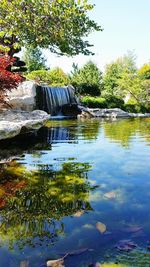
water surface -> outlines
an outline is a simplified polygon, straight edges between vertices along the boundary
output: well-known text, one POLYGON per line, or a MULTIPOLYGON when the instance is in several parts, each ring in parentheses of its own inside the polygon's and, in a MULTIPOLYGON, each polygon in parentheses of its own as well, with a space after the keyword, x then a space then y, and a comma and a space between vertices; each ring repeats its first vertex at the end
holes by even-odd
MULTIPOLYGON (((107 121, 98 119, 84 120, 74 120, 50 121, 45 128, 41 129, 36 136, 28 136, 26 140, 20 142, 15 139, 7 144, 2 144, 0 154, 15 154, 17 158, 0 166, 0 267, 36 267, 45 266, 47 260, 60 258, 67 253, 71 253, 65 260, 65 267, 87 267, 96 262, 107 262, 116 261, 116 254, 120 257, 120 261, 124 263, 126 257, 122 259, 129 242, 133 242, 136 246, 135 254, 146 253, 149 258, 145 260, 144 266, 150 266, 148 262, 150 258, 148 249, 150 238, 150 213, 149 209, 150 191, 150 119, 132 119, 113 121, 107 121), (121 240, 127 240, 121 252, 118 248, 121 240)), ((139 260, 132 265, 130 259, 126 266, 139 266, 139 260)))

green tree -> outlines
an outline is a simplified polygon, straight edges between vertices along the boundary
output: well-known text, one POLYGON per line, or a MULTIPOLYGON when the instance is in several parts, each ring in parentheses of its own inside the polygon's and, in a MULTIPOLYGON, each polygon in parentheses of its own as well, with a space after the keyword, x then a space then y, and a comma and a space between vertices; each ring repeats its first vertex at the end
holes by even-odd
POLYGON ((150 80, 150 61, 149 63, 145 63, 139 70, 138 72, 140 76, 144 79, 150 80))
POLYGON ((69 84, 69 80, 68 75, 64 73, 64 71, 60 68, 57 67, 50 70, 39 70, 30 72, 26 77, 26 78, 30 80, 34 80, 39 82, 43 82, 46 83, 51 86, 64 86, 69 84))
POLYGON ((27 47, 25 50, 23 57, 23 61, 24 60, 26 64, 27 70, 29 72, 36 70, 46 69, 46 64, 45 66, 46 59, 42 56, 42 52, 40 48, 36 47, 37 48, 27 47))
POLYGON ((80 94, 88 94, 92 96, 96 96, 100 95, 102 88, 102 73, 99 69, 96 64, 91 61, 89 61, 80 69, 75 69, 75 70, 71 78, 71 82, 76 89, 80 94))
POLYGON ((103 79, 104 85, 104 90, 103 94, 106 95, 124 97, 129 93, 132 93, 132 88, 131 82, 137 74, 137 70, 135 61, 135 57, 133 53, 129 51, 124 57, 118 59, 110 64, 107 65, 106 68, 103 79), (127 79, 126 86, 124 86, 124 80, 127 79))
POLYGON ((92 45, 85 39, 93 30, 99 31, 103 29, 88 17, 88 12, 92 10, 94 6, 88 3, 88 0, 55 0, 51 1, 45 0, 44 1, 38 0, 12 0, 14 1, 1 0, 0 15, 0 42, 2 47, 8 44, 7 46, 15 48, 19 45, 20 47, 25 46, 25 47, 29 46, 47 48, 52 52, 60 54, 64 54, 75 55, 81 53, 87 55, 92 53, 89 49, 92 45))

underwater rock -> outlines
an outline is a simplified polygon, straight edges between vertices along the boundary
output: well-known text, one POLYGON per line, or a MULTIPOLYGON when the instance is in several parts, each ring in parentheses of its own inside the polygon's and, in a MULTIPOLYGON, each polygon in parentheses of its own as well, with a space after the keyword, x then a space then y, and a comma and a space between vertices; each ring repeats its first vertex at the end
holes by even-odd
POLYGON ((39 110, 35 110, 31 112, 22 111, 12 110, 2 110, 0 113, 0 140, 5 140, 3 139, 11 138, 20 134, 21 133, 25 133, 40 129, 48 120, 51 117, 46 112, 39 110))

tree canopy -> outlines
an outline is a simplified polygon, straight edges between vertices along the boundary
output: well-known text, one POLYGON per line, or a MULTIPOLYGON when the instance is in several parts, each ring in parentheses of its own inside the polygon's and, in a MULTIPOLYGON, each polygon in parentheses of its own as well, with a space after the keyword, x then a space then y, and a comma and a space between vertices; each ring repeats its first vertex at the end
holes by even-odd
POLYGON ((62 54, 75 55, 81 53, 88 55, 93 53, 88 49, 92 46, 85 38, 94 30, 98 31, 103 29, 88 17, 88 12, 93 9, 94 6, 88 3, 88 0, 42 0, 1 0, 0 15, 0 40, 1 48, 7 45, 7 47, 28 46, 47 48, 52 52, 62 54))

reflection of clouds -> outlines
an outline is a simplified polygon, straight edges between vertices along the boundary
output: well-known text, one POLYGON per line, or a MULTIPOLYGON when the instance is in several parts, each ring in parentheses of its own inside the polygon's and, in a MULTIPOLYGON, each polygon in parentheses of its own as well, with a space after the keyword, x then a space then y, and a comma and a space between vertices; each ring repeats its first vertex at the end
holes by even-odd
POLYGON ((91 224, 87 224, 89 223, 85 224, 82 226, 82 227, 86 229, 95 229, 95 226, 91 224))

